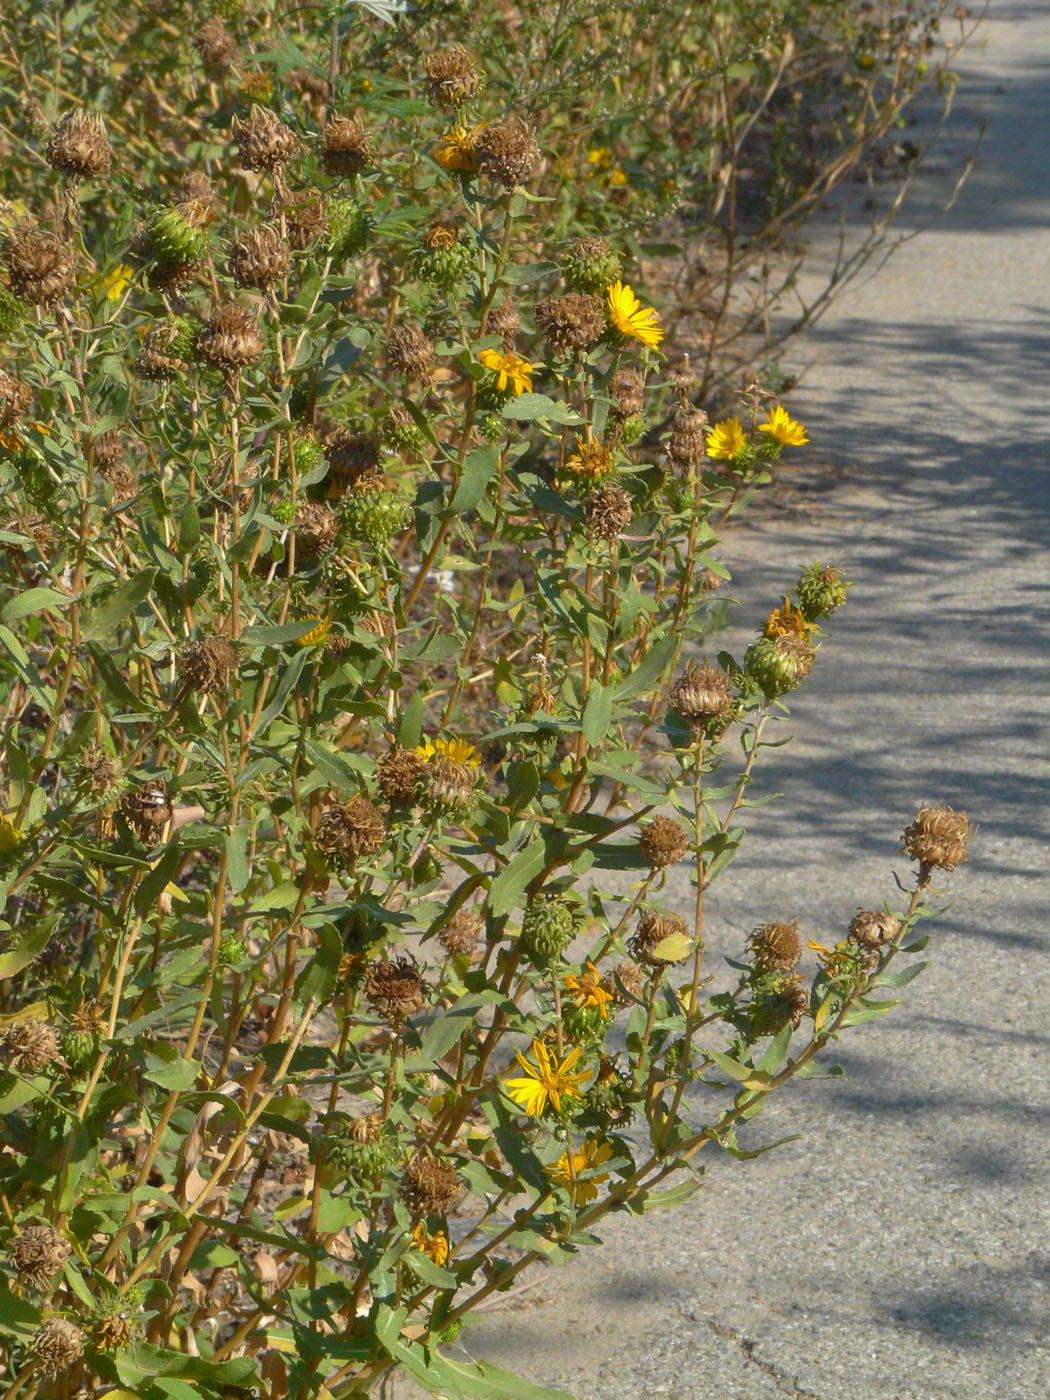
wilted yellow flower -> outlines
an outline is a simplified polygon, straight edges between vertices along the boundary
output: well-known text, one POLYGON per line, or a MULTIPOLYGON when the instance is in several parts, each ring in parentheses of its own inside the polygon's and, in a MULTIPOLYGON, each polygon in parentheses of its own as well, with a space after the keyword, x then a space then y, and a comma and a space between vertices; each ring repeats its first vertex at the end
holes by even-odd
POLYGON ((768 434, 781 445, 803 445, 809 441, 805 428, 801 423, 791 418, 786 409, 779 405, 769 412, 768 421, 758 426, 758 431, 768 434))
POLYGON ((625 337, 635 339, 647 346, 654 347, 658 345, 664 333, 659 324, 658 312, 652 307, 643 307, 633 289, 618 281, 607 290, 610 320, 615 330, 625 337))
POLYGON ((783 605, 772 610, 765 623, 764 636, 773 639, 784 636, 800 636, 805 637, 812 632, 820 632, 818 624, 806 620, 801 608, 792 607, 790 593, 785 598, 783 605))
POLYGON ((487 124, 482 123, 469 130, 461 125, 456 125, 442 136, 433 154, 434 160, 443 168, 449 171, 460 171, 469 173, 475 171, 475 151, 477 139, 487 124))
POLYGON ((510 1098, 532 1116, 540 1117, 550 1102, 556 1112, 560 1111, 562 1097, 581 1099, 579 1086, 589 1075, 572 1072, 583 1049, 579 1046, 573 1048, 560 1063, 541 1040, 535 1039, 532 1045, 532 1052, 537 1062, 536 1068, 517 1051, 516 1058, 524 1073, 521 1077, 505 1080, 504 1086, 510 1098))
POLYGON ((598 1184, 608 1180, 608 1173, 601 1173, 582 1180, 578 1179, 581 1172, 601 1165, 613 1156, 613 1148, 595 1137, 586 1141, 581 1151, 563 1154, 559 1161, 546 1169, 554 1182, 572 1192, 576 1205, 583 1205, 598 1197, 598 1184))
POLYGON ((611 473, 613 469, 613 460, 611 450, 593 437, 588 430, 587 435, 575 442, 576 451, 566 459, 566 467, 576 475, 591 481, 598 481, 611 473))
POLYGON ((438 754, 455 763, 480 767, 480 758, 476 747, 461 738, 448 739, 439 737, 432 740, 427 740, 415 750, 422 758, 429 760, 438 754))
POLYGON ((493 348, 480 351, 478 358, 480 363, 498 375, 497 388, 502 391, 510 386, 515 396, 532 391, 532 379, 533 367, 531 362, 511 352, 502 353, 493 348))
POLYGON ((331 629, 332 622, 330 614, 321 619, 319 614, 309 613, 298 620, 303 622, 314 620, 319 624, 296 640, 296 645, 302 647, 323 643, 326 639, 331 629))
POLYGON ((432 1236, 427 1232, 424 1221, 420 1221, 412 1232, 413 1245, 440 1267, 446 1263, 449 1253, 449 1241, 444 1231, 438 1230, 432 1236))
POLYGON ((716 423, 706 437, 707 455, 711 458, 730 460, 745 446, 746 438, 740 421, 734 417, 716 423))
POLYGON ((565 978, 563 985, 570 995, 575 1005, 582 1009, 595 1007, 603 1017, 607 1014, 608 1005, 613 999, 613 993, 603 984, 593 963, 587 960, 584 973, 578 974, 571 974, 565 978))

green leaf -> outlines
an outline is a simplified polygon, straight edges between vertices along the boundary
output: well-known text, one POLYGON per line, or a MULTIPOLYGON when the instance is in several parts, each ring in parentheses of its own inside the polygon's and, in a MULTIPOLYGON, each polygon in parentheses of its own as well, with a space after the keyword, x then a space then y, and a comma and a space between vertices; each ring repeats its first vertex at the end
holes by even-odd
POLYGON ((250 877, 250 872, 247 853, 250 829, 246 823, 241 823, 222 835, 227 857, 227 872, 230 889, 235 894, 239 894, 246 886, 250 877))
POLYGON ((82 615, 81 639, 86 642, 103 640, 149 596, 157 570, 155 566, 141 570, 121 586, 104 602, 94 609, 82 615))
POLYGON ((871 986, 884 986, 892 988, 897 988, 907 985, 924 970, 929 966, 929 962, 922 962, 892 973, 884 973, 873 979, 871 986))
POLYGON ((318 625, 315 619, 303 619, 277 625, 258 625, 245 628, 238 639, 241 645, 250 647, 279 646, 298 639, 304 636, 318 625))
POLYGON ((422 741, 423 697, 421 690, 417 689, 410 696, 403 709, 398 729, 398 743, 404 747, 409 748, 417 746, 422 741))
POLYGON ((614 690, 614 697, 618 702, 651 689, 657 682, 674 655, 677 640, 672 636, 668 636, 655 643, 642 663, 630 672, 614 690))
POLYGON ((201 1067, 199 1062, 182 1059, 174 1045, 155 1041, 145 1053, 144 1060, 143 1077, 162 1088, 169 1090, 187 1090, 195 1086, 201 1067))
POLYGON ((114 1359, 117 1376, 124 1385, 140 1387, 159 1376, 168 1376, 197 1381, 219 1389, 225 1385, 244 1387, 256 1377, 256 1362, 251 1357, 241 1357, 215 1362, 139 1342, 132 1352, 117 1352, 114 1359))
POLYGON ((0 955, 0 980, 13 976, 30 964, 46 945, 49 939, 51 930, 46 921, 33 927, 18 941, 13 949, 0 955))
POLYGON ((8 601, 0 614, 0 619, 9 624, 27 615, 43 611, 49 608, 60 609, 67 607, 74 601, 71 596, 46 587, 32 588, 8 601))
POLYGON ((492 881, 489 897, 489 910, 495 918, 507 913, 521 903, 527 885, 542 871, 547 860, 545 842, 539 837, 534 837, 532 841, 514 857, 492 881))
POLYGON ((640 1216, 650 1210, 672 1208, 688 1200, 700 1189, 702 1184, 699 1179, 690 1179, 664 1191, 656 1192, 643 1189, 630 1197, 625 1203, 626 1209, 640 1216))
POLYGON ((319 947, 299 976, 295 985, 295 995, 300 1005, 312 1000, 320 1004, 326 1002, 334 991, 343 950, 341 938, 332 924, 324 924, 319 931, 319 947))
POLYGON ((456 490, 449 507, 451 514, 461 514, 477 505, 490 481, 498 469, 500 457, 499 447, 495 444, 484 444, 467 454, 456 490))
POLYGON ((610 689, 593 680, 583 712, 581 724, 585 738, 592 748, 599 747, 611 724, 613 695, 610 689))

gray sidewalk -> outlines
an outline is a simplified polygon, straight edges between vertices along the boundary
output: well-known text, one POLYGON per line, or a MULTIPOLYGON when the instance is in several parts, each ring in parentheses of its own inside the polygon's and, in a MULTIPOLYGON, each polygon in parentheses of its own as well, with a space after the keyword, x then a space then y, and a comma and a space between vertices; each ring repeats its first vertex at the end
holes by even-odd
MULTIPOLYGON (((591 1400, 774 1400, 1039 1400, 1050 1393, 1050 888, 1046 873, 1050 851, 1050 410, 1050 4, 995 5, 967 54, 949 146, 960 159, 982 115, 989 121, 982 159, 952 212, 898 252, 876 280, 848 292, 801 348, 820 359, 790 403, 837 474, 833 490, 799 490, 794 508, 738 528, 727 549, 736 591, 755 624, 812 557, 844 562, 855 586, 792 716, 797 742, 768 759, 757 786, 783 799, 753 816, 754 841, 712 900, 711 953, 739 950, 748 928, 768 917, 792 917, 822 942, 841 937, 855 908, 895 897, 891 873, 908 874, 896 841, 919 801, 949 803, 980 824, 969 862, 945 883, 953 906, 933 936, 930 970, 907 990, 901 1009, 841 1041, 847 1080, 806 1082, 757 1122, 767 1139, 798 1130, 805 1137, 753 1163, 711 1162, 706 1189, 679 1210, 608 1222, 605 1242, 463 1335, 470 1351, 591 1400)), ((951 149, 921 181, 919 207, 951 189, 951 149)))

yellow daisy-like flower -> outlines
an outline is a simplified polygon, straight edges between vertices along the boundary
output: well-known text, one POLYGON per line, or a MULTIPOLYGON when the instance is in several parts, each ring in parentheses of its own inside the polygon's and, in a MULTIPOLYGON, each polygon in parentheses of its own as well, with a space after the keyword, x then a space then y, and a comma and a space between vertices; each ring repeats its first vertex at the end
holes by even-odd
POLYGON ((606 1016, 609 1003, 613 1000, 613 993, 602 983, 594 964, 587 960, 585 965, 586 971, 580 974, 572 974, 565 978, 563 985, 570 995, 575 1005, 582 1009, 595 1007, 602 1016, 606 1016))
POLYGON ((617 165, 611 172, 609 178, 610 185, 614 187, 621 187, 626 186, 629 182, 629 178, 621 166, 617 165))
POLYGON ((615 330, 624 337, 634 339, 647 346, 656 347, 665 334, 660 326, 658 312, 652 307, 643 307, 632 288, 619 280, 607 290, 610 321, 615 330))
POLYGON ((801 423, 791 418, 786 409, 778 405, 769 412, 768 421, 758 426, 758 431, 768 434, 780 445, 803 445, 809 441, 805 428, 801 423))
POLYGON ((542 1041, 535 1038, 532 1044, 532 1053, 537 1063, 535 1067, 517 1051, 516 1058, 524 1073, 521 1077, 504 1080, 504 1086, 510 1098, 531 1116, 539 1117, 544 1113, 549 1102, 556 1113, 560 1111, 562 1098, 577 1099, 582 1097, 578 1086, 588 1078, 587 1072, 572 1073, 583 1048, 576 1046, 559 1062, 542 1041))
POLYGON ((746 444, 746 437, 740 421, 734 417, 716 423, 706 437, 706 446, 708 457, 717 459, 732 460, 746 444))
POLYGON ((424 1221, 420 1221, 412 1232, 413 1245, 440 1267, 446 1263, 449 1255, 449 1243, 448 1238, 444 1231, 437 1231, 432 1235, 427 1232, 424 1221))
POLYGON ((577 439, 575 452, 566 459, 566 467, 576 475, 591 481, 597 481, 609 475, 613 470, 613 458, 610 449, 598 442, 589 431, 583 439, 577 439))
POLYGON ((310 612, 298 620, 302 622, 311 621, 316 621, 317 625, 303 635, 296 639, 296 645, 302 647, 323 643, 326 639, 331 629, 332 621, 330 613, 323 618, 318 614, 310 612))
POLYGON ((478 357, 480 363, 498 375, 497 388, 502 391, 509 386, 515 395, 532 391, 532 382, 533 366, 529 361, 511 352, 502 353, 492 347, 481 352, 478 357))
POLYGON ((456 125, 442 136, 433 154, 434 160, 447 171, 458 171, 470 173, 475 170, 475 157, 476 141, 487 123, 480 123, 471 130, 461 125, 456 125))
POLYGON ((818 624, 806 620, 801 609, 792 607, 790 593, 785 596, 784 604, 772 610, 765 623, 764 636, 773 639, 784 636, 807 636, 812 632, 820 632, 818 624))
POLYGON ((590 1176, 584 1180, 579 1179, 580 1173, 601 1165, 613 1156, 613 1148, 595 1137, 586 1141, 582 1150, 571 1154, 565 1152, 556 1164, 545 1168, 553 1181, 571 1191, 576 1205, 582 1205, 598 1198, 598 1184, 608 1180, 608 1172, 590 1176))
POLYGON ((613 158, 611 150, 606 147, 596 147, 589 150, 587 156, 588 163, 593 166, 603 169, 608 169, 612 164, 613 158))
POLYGON ((421 745, 417 747, 416 752, 427 761, 437 755, 445 757, 454 763, 468 765, 476 768, 480 766, 480 757, 475 746, 460 738, 450 739, 439 737, 432 740, 427 740, 421 745))
POLYGON ((121 263, 114 267, 111 271, 95 280, 93 284, 94 289, 104 293, 109 302, 114 303, 119 301, 134 277, 134 269, 125 264, 121 263))

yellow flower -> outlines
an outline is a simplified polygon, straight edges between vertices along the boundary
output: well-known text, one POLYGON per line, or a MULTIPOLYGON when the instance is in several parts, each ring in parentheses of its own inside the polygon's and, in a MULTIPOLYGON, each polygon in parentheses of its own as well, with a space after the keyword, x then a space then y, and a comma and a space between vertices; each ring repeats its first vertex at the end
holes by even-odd
POLYGON ((8 856, 14 854, 22 843, 22 832, 8 815, 0 816, 0 856, 8 856))
POLYGON ((596 147, 589 150, 587 155, 588 163, 603 169, 608 169, 612 164, 612 152, 606 147, 596 147))
POLYGON ((571 1154, 565 1152, 556 1164, 545 1169, 555 1183, 569 1190, 578 1206, 598 1198, 598 1184, 608 1180, 608 1172, 595 1175, 579 1181, 579 1173, 601 1165, 613 1155, 612 1147, 596 1138, 586 1140, 582 1150, 571 1154))
POLYGON ((480 363, 498 375, 497 388, 502 391, 510 386, 513 393, 517 395, 532 391, 532 380, 533 366, 529 361, 511 352, 502 353, 493 348, 482 350, 478 357, 480 363))
POLYGON ((834 950, 828 948, 817 941, 812 939, 807 942, 807 949, 817 952, 818 959, 829 976, 834 976, 844 967, 855 961, 858 949, 848 938, 837 945, 834 950))
POLYGON ((778 405, 769 412, 768 421, 758 426, 758 431, 769 434, 780 445, 803 445, 809 441, 805 428, 801 423, 791 418, 786 409, 778 405))
POLYGON ((621 187, 629 184, 629 179, 626 173, 618 164, 611 172, 609 178, 610 185, 617 187, 621 187))
POLYGON ((643 307, 632 288, 618 280, 607 292, 610 320, 613 326, 622 336, 635 339, 647 346, 655 347, 663 337, 664 331, 660 328, 658 314, 653 307, 643 307))
MULTIPOLYGON (((22 449, 26 444, 26 440, 13 428, 7 431, 0 432, 0 447, 12 455, 22 449)), ((44 423, 34 421, 26 424, 28 431, 35 432, 45 436, 50 436, 50 430, 44 423)))
POLYGON ((121 263, 115 266, 111 271, 95 280, 93 284, 94 289, 104 293, 108 300, 112 303, 119 301, 134 277, 134 270, 128 265, 121 263))
POLYGON ((468 765, 476 768, 480 766, 480 758, 476 747, 460 738, 448 739, 439 737, 433 740, 427 740, 415 750, 423 758, 428 760, 440 754, 455 763, 468 765))
POLYGON ((449 1253, 449 1241, 444 1231, 439 1230, 432 1235, 428 1234, 424 1222, 420 1221, 413 1231, 412 1237, 415 1247, 440 1267, 446 1263, 449 1253))
POLYGON ((563 985, 570 994, 575 1005, 580 1008, 596 1007, 603 1017, 607 1014, 608 1005, 613 999, 612 993, 606 988, 599 978, 595 965, 588 960, 585 965, 586 971, 581 974, 570 974, 564 981, 563 985))
POLYGON ((504 1081, 504 1086, 511 1099, 522 1107, 531 1116, 540 1117, 550 1102, 556 1113, 561 1111, 561 1098, 582 1098, 578 1086, 588 1077, 587 1073, 572 1073, 574 1067, 582 1051, 582 1047, 574 1047, 560 1063, 541 1040, 535 1039, 532 1044, 532 1052, 537 1062, 536 1068, 517 1051, 516 1058, 525 1075, 504 1081))
POLYGON ((330 614, 321 619, 320 614, 310 613, 301 617, 299 621, 304 622, 314 620, 319 624, 303 635, 296 639, 296 645, 302 647, 323 643, 326 639, 331 629, 332 622, 330 614))
POLYGON ((443 168, 449 171, 473 172, 475 168, 475 151, 477 139, 487 123, 481 123, 469 131, 463 125, 456 125, 442 136, 433 154, 434 160, 443 168))
POLYGON ((706 445, 708 456, 712 458, 730 460, 744 447, 746 440, 740 421, 735 417, 717 422, 706 436, 706 445))

